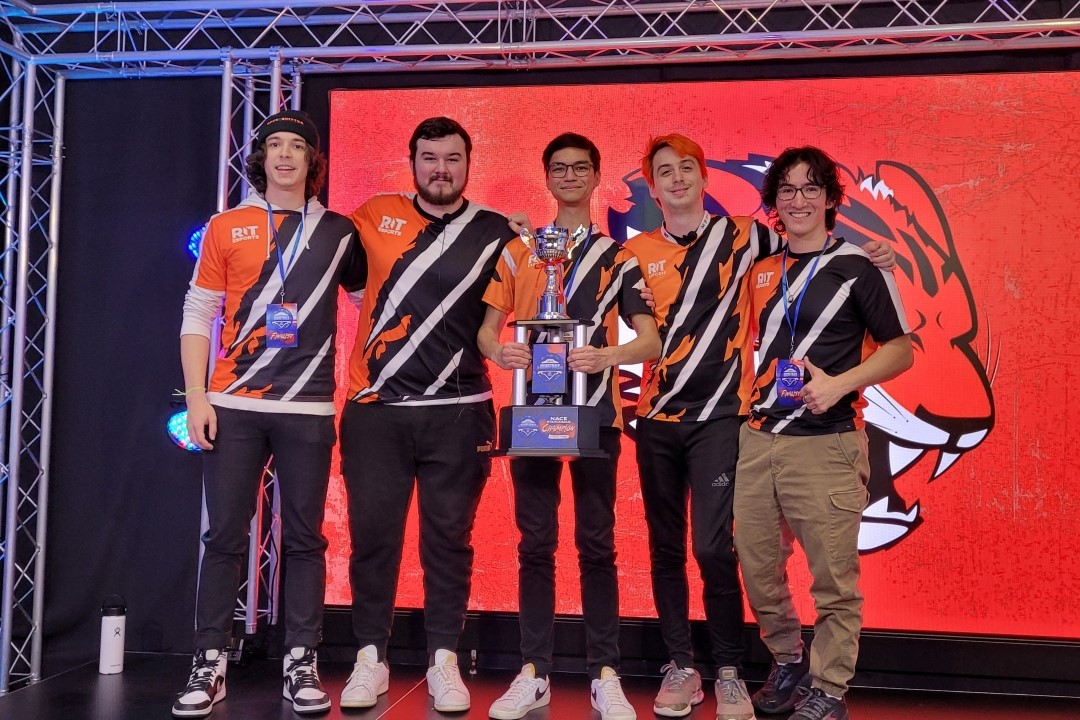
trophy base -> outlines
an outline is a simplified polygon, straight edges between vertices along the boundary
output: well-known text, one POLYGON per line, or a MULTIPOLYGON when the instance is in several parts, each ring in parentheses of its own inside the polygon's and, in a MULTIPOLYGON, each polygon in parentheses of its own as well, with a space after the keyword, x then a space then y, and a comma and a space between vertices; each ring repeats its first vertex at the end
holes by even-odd
POLYGON ((599 409, 591 406, 575 406, 543 405, 539 406, 507 406, 500 409, 499 416, 499 445, 491 454, 496 457, 540 457, 552 459, 574 459, 584 457, 608 457, 607 453, 599 448, 599 409))

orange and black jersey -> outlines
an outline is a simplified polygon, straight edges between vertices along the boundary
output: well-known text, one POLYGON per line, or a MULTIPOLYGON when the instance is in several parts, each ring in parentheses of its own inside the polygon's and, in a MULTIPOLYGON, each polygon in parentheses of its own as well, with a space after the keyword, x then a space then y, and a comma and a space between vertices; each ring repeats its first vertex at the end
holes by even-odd
MULTIPOLYGON (((189 290, 189 299, 210 298, 212 315, 224 297, 223 322, 219 348, 207 395, 212 404, 240 409, 321 414, 333 414, 336 318, 339 283, 351 291, 363 283, 355 264, 359 247, 353 225, 343 216, 327 210, 316 200, 309 200, 303 211, 285 211, 275 208, 269 216, 266 201, 254 193, 237 207, 212 217, 207 227, 189 290), (276 227, 276 237, 288 266, 284 284, 284 302, 298 305, 298 346, 290 348, 268 348, 266 341, 267 305, 281 302, 282 280, 274 231, 269 226, 271 216, 276 227)), ((194 334, 208 334, 209 314, 204 325, 192 321, 189 301, 185 306, 185 332, 194 327, 194 334)))
MULTIPOLYGON (((751 272, 753 310, 759 330, 758 370, 752 393, 750 425, 758 430, 789 435, 819 435, 863 429, 862 392, 851 392, 823 414, 809 413, 804 406, 782 406, 777 403, 775 382, 778 358, 807 358, 833 377, 861 364, 878 345, 909 333, 902 302, 892 274, 874 267, 866 254, 839 238, 823 252, 811 279, 811 268, 818 253, 789 254, 786 268, 789 302, 805 288, 796 323, 793 356, 791 330, 786 317, 781 278, 783 254, 757 262, 751 272)), ((794 302, 790 302, 788 314, 794 316, 794 302)))
POLYGON ((780 238, 765 226, 747 217, 730 218, 706 214, 692 239, 672 237, 664 228, 630 238, 625 244, 638 258, 647 283, 655 295, 656 313, 662 345, 660 360, 647 370, 644 390, 637 410, 638 416, 665 421, 696 422, 745 414, 752 372, 747 274, 755 260, 780 250, 780 238))
POLYGON ((426 214, 416 203, 414 194, 379 194, 363 204, 351 215, 366 254, 367 280, 355 344, 351 355, 349 399, 359 402, 434 404, 480 401, 491 397, 490 379, 475 340, 486 311, 482 299, 504 245, 514 236, 504 216, 467 200, 457 212, 439 218, 426 214))
MULTIPOLYGON (((638 314, 653 315, 640 295, 644 283, 637 258, 593 225, 586 240, 576 246, 564 266, 568 316, 593 323, 586 329, 587 343, 599 349, 619 344, 619 318, 638 314)), ((546 286, 546 272, 523 242, 513 242, 504 249, 491 282, 483 298, 486 303, 506 314, 525 320, 533 318, 538 310, 537 301, 546 286)), ((600 407, 602 426, 622 428, 617 371, 612 367, 587 376, 587 404, 600 407)))

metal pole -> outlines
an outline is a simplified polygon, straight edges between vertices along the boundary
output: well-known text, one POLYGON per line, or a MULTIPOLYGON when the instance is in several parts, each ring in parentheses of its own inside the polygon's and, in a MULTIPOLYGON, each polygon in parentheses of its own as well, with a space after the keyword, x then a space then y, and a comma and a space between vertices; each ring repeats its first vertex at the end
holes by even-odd
MULTIPOLYGON (((527 384, 526 369, 514 369, 512 375, 512 393, 511 404, 515 406, 524 406, 526 402, 527 384)), ((514 328, 514 342, 524 344, 528 343, 528 330, 526 326, 518 324, 514 328)))
POLYGON ((290 108, 296 112, 301 109, 301 104, 302 78, 299 65, 293 62, 291 75, 292 91, 290 101, 290 108))
POLYGON ((31 215, 34 108, 36 99, 36 66, 34 60, 26 64, 22 110, 23 123, 17 243, 18 257, 15 321, 13 340, 11 422, 14 430, 8 438, 8 484, 7 488, 2 602, 3 620, 0 629, 0 692, 6 693, 9 689, 16 560, 16 543, 19 527, 18 519, 20 464, 22 444, 23 369, 25 365, 26 335, 26 312, 28 288, 29 245, 28 240, 31 215))
MULTIPOLYGON (((12 60, 12 90, 10 96, 7 169, 7 179, 4 196, 7 203, 3 255, 3 298, 0 304, 0 390, 11 387, 11 355, 8 349, 11 342, 11 333, 8 325, 11 318, 10 310, 13 299, 14 285, 11 280, 14 267, 15 243, 14 229, 17 218, 15 210, 16 183, 18 165, 14 149, 19 146, 18 127, 21 123, 19 117, 23 69, 21 64, 12 60)), ((0 466, 7 467, 6 454, 8 432, 8 396, 0 393, 0 466)))
POLYGON ((233 59, 226 57, 223 63, 220 103, 220 121, 218 155, 219 159, 218 174, 217 212, 222 212, 228 207, 228 180, 231 128, 231 105, 232 95, 233 59))
MULTIPOLYGON (((226 209, 228 201, 229 156, 230 152, 233 60, 227 57, 223 60, 219 115, 218 176, 218 185, 216 211, 221 212, 226 209)), ((209 528, 209 523, 204 487, 201 499, 200 532, 199 553, 196 590, 198 596, 198 589, 201 582, 201 571, 205 548, 201 540, 209 528)), ((207 375, 208 380, 212 375, 217 349, 220 344, 220 310, 212 323, 207 375)))
POLYGON ((47 537, 48 503, 51 450, 52 398, 55 362, 56 305, 58 274, 58 247, 60 235, 60 205, 61 201, 66 77, 62 74, 57 74, 54 87, 53 141, 49 211, 49 245, 46 281, 46 332, 44 350, 43 386, 40 462, 41 476, 38 482, 38 512, 36 532, 37 557, 34 570, 33 633, 31 655, 31 671, 32 683, 40 677, 42 654, 42 626, 45 589, 45 553, 47 537))
POLYGON ((282 73, 282 63, 280 51, 273 58, 271 69, 270 101, 267 113, 268 116, 277 113, 284 104, 281 97, 282 73))
POLYGON ((240 166, 241 170, 238 174, 240 181, 240 199, 246 198, 252 190, 246 175, 246 163, 251 151, 251 140, 254 130, 254 119, 253 110, 254 106, 255 82, 254 78, 250 75, 245 78, 244 89, 244 106, 242 131, 238 145, 240 150, 240 166))
MULTIPOLYGON (((586 389, 587 374, 583 372, 574 371, 572 377, 572 396, 571 401, 573 405, 582 406, 586 404, 586 389)), ((587 344, 586 337, 587 326, 583 324, 574 325, 573 332, 573 348, 579 348, 583 347, 587 344)))

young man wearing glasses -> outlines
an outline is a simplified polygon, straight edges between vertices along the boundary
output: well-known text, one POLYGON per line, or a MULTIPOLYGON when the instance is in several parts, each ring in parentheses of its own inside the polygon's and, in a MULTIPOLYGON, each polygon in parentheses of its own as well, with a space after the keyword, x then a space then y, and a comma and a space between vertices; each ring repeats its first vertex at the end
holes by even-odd
MULTIPOLYGON (((591 219, 590 204, 600 176, 600 156, 595 144, 579 134, 565 133, 551 141, 542 155, 547 187, 557 203, 556 227, 587 228, 585 239, 572 249, 565 271, 567 311, 571 317, 590 321, 587 344, 568 353, 570 369, 587 373, 587 402, 602 409, 600 445, 606 458, 581 458, 569 463, 575 510, 575 539, 578 552, 591 701, 603 720, 633 720, 637 715, 623 693, 619 677, 619 603, 614 538, 616 474, 621 444, 622 421, 617 366, 656 358, 661 345, 651 311, 639 294, 644 285, 637 258, 601 232, 591 219), (629 318, 638 338, 619 346, 618 318, 629 318)), ((516 522, 521 535, 519 547, 519 617, 523 668, 506 692, 490 708, 489 715, 498 720, 515 720, 550 701, 548 675, 552 668, 555 601, 554 556, 558 540, 558 510, 563 463, 554 459, 518 458, 511 462, 516 522)), ((504 249, 484 299, 489 306, 477 340, 483 354, 504 369, 528 368, 531 363, 530 345, 499 340, 509 314, 531 320, 546 283, 544 271, 523 243, 512 243, 504 249)))
MULTIPOLYGON (((739 433, 746 411, 752 362, 749 307, 749 268, 755 260, 780 251, 780 236, 752 219, 714 216, 703 209, 708 177, 703 148, 685 136, 673 134, 651 139, 642 161, 642 172, 665 218, 660 229, 633 237, 625 244, 638 257, 655 300, 662 347, 659 361, 649 370, 638 409, 637 455, 650 545, 652 584, 662 635, 670 657, 653 710, 659 716, 684 717, 704 698, 701 677, 695 667, 690 633, 686 563, 687 507, 689 501, 693 553, 701 573, 705 614, 716 672, 717 720, 753 720, 754 710, 740 673, 744 651, 742 599, 733 538, 733 506, 739 433)), ((882 265, 894 265, 894 253, 884 244, 882 265)))
POLYGON ((738 530, 735 539, 748 598, 774 662, 765 686, 754 695, 753 704, 764 713, 784 713, 799 704, 791 720, 847 720, 844 694, 854 673, 862 615, 857 542, 862 509, 866 506, 869 471, 861 389, 897 376, 913 364, 912 344, 901 300, 892 274, 875 268, 860 249, 831 234, 844 193, 836 163, 817 147, 784 150, 765 174, 761 197, 787 247, 782 254, 759 261, 753 268, 752 308, 760 341, 757 374, 750 400, 750 420, 741 430, 734 509, 738 530), (804 550, 813 579, 811 591, 818 612, 813 643, 808 658, 801 639, 801 624, 792 602, 786 569, 795 538, 804 550))

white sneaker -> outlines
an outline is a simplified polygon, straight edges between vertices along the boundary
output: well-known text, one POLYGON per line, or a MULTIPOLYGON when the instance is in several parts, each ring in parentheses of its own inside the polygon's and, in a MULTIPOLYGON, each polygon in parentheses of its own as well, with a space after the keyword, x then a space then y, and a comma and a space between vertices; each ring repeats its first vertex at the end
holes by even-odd
POLYGON ((530 663, 525 665, 511 684, 508 690, 492 704, 489 710, 489 716, 497 720, 518 720, 534 708, 542 707, 548 705, 550 701, 550 684, 547 678, 536 678, 534 665, 530 663))
POLYGON ((189 679, 184 691, 177 698, 172 707, 172 716, 179 718, 201 718, 210 715, 214 704, 225 698, 226 692, 225 686, 226 658, 225 651, 217 649, 195 651, 189 679))
POLYGON ((603 667, 600 679, 593 680, 591 684, 591 703, 593 708, 600 712, 601 720, 636 720, 636 712, 625 696, 621 686, 620 679, 612 667, 603 667))
POLYGON ((428 669, 426 675, 429 695, 433 697, 435 710, 441 712, 463 712, 470 708, 471 701, 469 692, 462 680, 458 666, 456 653, 445 649, 439 649, 435 655, 435 664, 428 669))
POLYGON ((298 646, 291 648, 284 658, 283 667, 284 684, 283 689, 283 697, 292 702, 294 711, 300 714, 322 712, 332 707, 330 697, 323 689, 317 672, 317 655, 315 649, 298 646))
POLYGON ((377 661, 377 650, 374 645, 369 645, 358 651, 356 662, 349 678, 342 692, 340 706, 344 708, 364 708, 374 706, 378 700, 378 696, 388 691, 389 670, 385 663, 377 661))

